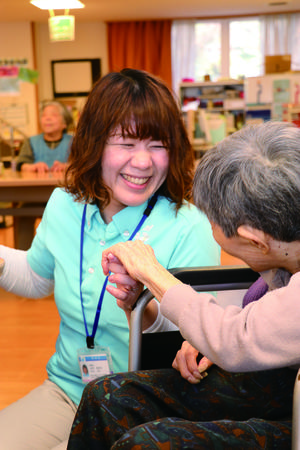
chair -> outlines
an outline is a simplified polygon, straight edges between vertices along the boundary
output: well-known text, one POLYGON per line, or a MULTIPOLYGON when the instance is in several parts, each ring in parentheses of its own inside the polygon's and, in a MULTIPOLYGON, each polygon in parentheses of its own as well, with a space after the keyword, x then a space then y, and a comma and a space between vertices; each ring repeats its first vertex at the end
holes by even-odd
POLYGON ((292 432, 292 450, 300 450, 300 370, 299 368, 296 378, 294 390, 293 401, 293 411, 292 432))
MULTIPOLYGON (((147 288, 139 298, 131 316, 129 344, 129 357, 128 370, 131 371, 143 369, 171 367, 172 362, 178 350, 180 349, 183 338, 178 331, 158 333, 142 333, 142 321, 143 313, 148 303, 154 297, 147 288)), ((222 291, 246 289, 257 279, 259 275, 246 266, 217 266, 213 267, 177 268, 169 271, 182 282, 191 285, 197 292, 218 291, 222 291)), ((294 393, 293 412, 292 435, 292 450, 300 450, 300 368, 295 381, 294 393)))

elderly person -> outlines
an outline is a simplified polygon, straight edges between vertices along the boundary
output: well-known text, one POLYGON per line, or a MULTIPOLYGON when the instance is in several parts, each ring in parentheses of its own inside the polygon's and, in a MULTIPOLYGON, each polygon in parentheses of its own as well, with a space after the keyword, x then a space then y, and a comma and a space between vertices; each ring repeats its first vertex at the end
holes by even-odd
MULTIPOLYGON (((17 171, 43 174, 47 172, 56 172, 63 173, 67 166, 67 162, 70 150, 72 135, 68 134, 68 130, 73 123, 72 116, 65 105, 58 101, 54 100, 42 102, 40 109, 40 125, 42 132, 29 138, 24 141, 17 159, 17 171)), ((19 249, 26 250, 30 247, 34 234, 36 221, 37 217, 25 214, 27 208, 33 206, 31 203, 25 203, 21 202, 18 206, 23 209, 22 216, 14 218, 14 231, 15 247, 19 249)), ((45 203, 42 203, 33 205, 38 206, 45 207, 45 203)))
POLYGON ((42 102, 40 110, 40 125, 42 133, 25 140, 21 148, 17 161, 17 169, 26 172, 35 172, 42 173, 50 171, 57 172, 65 170, 69 153, 72 136, 67 132, 73 123, 73 119, 71 114, 65 105, 58 101, 54 100, 42 102))
MULTIPOLYGON (((219 448, 234 449, 286 449, 291 447, 291 422, 293 389, 296 371, 300 364, 300 303, 300 130, 289 123, 269 122, 260 125, 245 127, 220 143, 205 155, 198 166, 194 183, 194 200, 198 208, 205 212, 211 224, 215 239, 225 251, 243 260, 254 270, 260 272, 270 288, 259 301, 250 303, 242 309, 237 306, 221 307, 212 295, 196 292, 176 279, 158 263, 151 247, 140 242, 117 244, 103 253, 103 272, 114 271, 121 262, 131 277, 148 287, 160 302, 161 313, 178 326, 186 341, 174 360, 173 369, 118 374, 103 378, 87 386, 76 416, 68 446, 69 450, 90 449, 159 449, 163 448, 182 449, 219 448), (199 373, 202 369, 197 362, 198 352, 207 356, 214 364, 204 379, 199 373)), ((124 294, 120 286, 116 295, 120 300, 124 294)), ((117 282, 117 275, 110 275, 113 281, 117 282)))

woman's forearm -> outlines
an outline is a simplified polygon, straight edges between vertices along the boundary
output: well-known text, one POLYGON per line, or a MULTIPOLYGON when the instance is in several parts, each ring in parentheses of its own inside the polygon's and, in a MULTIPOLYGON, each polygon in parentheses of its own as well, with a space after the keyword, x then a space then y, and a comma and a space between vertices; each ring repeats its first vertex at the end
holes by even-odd
POLYGON ((159 302, 160 302, 163 296, 167 291, 168 289, 177 284, 181 284, 181 282, 177 279, 167 270, 161 265, 157 262, 156 264, 148 268, 148 270, 144 270, 140 275, 141 279, 140 280, 152 293, 159 302))

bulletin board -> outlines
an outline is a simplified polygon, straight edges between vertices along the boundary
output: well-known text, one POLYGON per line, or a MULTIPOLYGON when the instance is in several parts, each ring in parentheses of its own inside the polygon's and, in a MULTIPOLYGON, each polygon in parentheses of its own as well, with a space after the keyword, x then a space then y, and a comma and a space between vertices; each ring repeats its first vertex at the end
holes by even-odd
POLYGON ((28 111, 27 104, 23 103, 12 103, 10 104, 4 105, 0 105, 0 117, 13 126, 19 128, 25 127, 28 123, 29 122, 28 117, 28 111))

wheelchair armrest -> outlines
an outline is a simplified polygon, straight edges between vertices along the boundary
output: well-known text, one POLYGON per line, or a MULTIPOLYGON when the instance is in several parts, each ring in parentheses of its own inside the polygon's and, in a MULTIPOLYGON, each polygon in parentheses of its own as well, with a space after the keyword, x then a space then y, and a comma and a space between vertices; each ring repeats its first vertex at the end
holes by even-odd
MULTIPOLYGON (((208 267, 200 267, 178 268, 170 269, 170 272, 183 283, 191 285, 194 289, 200 292, 224 290, 243 289, 247 288, 257 279, 259 275, 246 266, 210 266, 208 267)), ((140 296, 134 309, 131 314, 130 326, 129 349, 129 355, 128 370, 131 371, 140 369, 142 341, 142 320, 144 311, 148 303, 154 296, 147 288, 140 296)))
POLYGON ((300 448, 300 368, 297 373, 297 374, 294 387, 293 402, 293 410, 292 431, 292 450, 299 450, 300 448))

